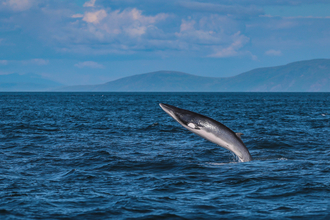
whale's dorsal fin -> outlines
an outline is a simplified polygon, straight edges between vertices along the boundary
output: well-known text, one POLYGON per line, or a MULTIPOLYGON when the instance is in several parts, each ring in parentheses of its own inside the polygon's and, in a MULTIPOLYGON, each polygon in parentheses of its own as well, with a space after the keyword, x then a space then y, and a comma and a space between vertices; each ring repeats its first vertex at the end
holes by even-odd
POLYGON ((235 133, 237 137, 239 137, 242 141, 241 135, 245 135, 242 133, 235 133))

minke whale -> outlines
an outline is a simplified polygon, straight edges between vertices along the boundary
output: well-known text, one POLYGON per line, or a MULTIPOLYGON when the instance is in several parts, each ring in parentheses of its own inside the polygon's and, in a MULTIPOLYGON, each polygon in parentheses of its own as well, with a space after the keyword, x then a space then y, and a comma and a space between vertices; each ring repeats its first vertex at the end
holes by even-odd
POLYGON ((236 133, 221 123, 213 119, 203 115, 190 111, 166 104, 160 103, 160 107, 168 114, 178 122, 184 127, 190 131, 232 152, 243 162, 247 162, 252 160, 252 157, 249 152, 247 148, 243 142, 241 138, 242 133, 236 133))

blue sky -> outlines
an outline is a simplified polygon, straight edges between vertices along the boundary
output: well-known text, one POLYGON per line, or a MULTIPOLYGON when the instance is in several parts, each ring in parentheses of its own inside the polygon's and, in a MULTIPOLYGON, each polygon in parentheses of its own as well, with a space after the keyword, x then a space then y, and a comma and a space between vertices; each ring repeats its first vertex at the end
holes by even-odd
POLYGON ((188 0, 90 0, 86 1, 76 0, 0 0, 0 74, 18 73, 23 74, 32 72, 68 85, 101 83, 126 76, 160 70, 175 70, 203 76, 220 77, 232 76, 254 68, 280 65, 295 61, 319 58, 330 58, 330 0, 324 0, 203 0, 198 1, 188 0))

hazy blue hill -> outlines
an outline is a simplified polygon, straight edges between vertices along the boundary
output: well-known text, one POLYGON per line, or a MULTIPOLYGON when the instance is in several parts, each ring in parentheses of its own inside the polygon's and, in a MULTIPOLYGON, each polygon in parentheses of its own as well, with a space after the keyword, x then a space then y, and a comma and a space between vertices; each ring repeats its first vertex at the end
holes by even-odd
POLYGON ((180 72, 172 71, 159 71, 155 72, 147 73, 127 77, 112 81, 104 84, 87 86, 77 86, 65 87, 60 90, 73 91, 139 91, 143 92, 156 91, 212 91, 212 88, 218 85, 218 84, 225 79, 219 78, 203 77, 180 72))
POLYGON ((245 91, 290 92, 330 92, 330 59, 315 59, 317 60, 302 61, 296 62, 281 66, 276 67, 262 68, 257 69, 246 72, 230 78, 228 78, 227 84, 223 87, 227 91, 245 91))
POLYGON ((168 71, 161 71, 136 75, 123 78, 103 84, 88 86, 77 86, 60 88, 63 91, 138 91, 142 92, 153 91, 183 91, 206 92, 295 92, 330 92, 330 59, 315 59, 317 60, 302 61, 296 62, 281 66, 255 69, 238 75, 233 77, 223 78, 219 78, 203 77, 180 72, 168 71))
POLYGON ((96 90, 107 90, 110 88, 117 90, 134 91, 211 91, 212 87, 220 83, 223 79, 219 78, 203 77, 180 72, 168 71, 158 71, 150 73, 137 75, 129 77, 122 78, 108 83, 96 86, 96 90))
POLYGON ((57 87, 63 86, 62 84, 46 79, 43 78, 39 75, 31 73, 21 75, 17 73, 13 73, 13 74, 4 75, 0 75, 0 91, 44 91, 56 88, 57 87))

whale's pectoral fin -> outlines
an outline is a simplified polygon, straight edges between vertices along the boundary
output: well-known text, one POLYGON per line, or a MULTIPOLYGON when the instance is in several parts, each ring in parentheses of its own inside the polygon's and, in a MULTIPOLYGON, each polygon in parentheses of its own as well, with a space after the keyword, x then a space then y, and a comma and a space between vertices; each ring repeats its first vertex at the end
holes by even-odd
POLYGON ((242 133, 235 133, 237 137, 239 137, 242 141, 241 135, 245 135, 242 133))
POLYGON ((193 123, 188 123, 187 126, 193 129, 195 129, 200 130, 199 126, 193 123))

